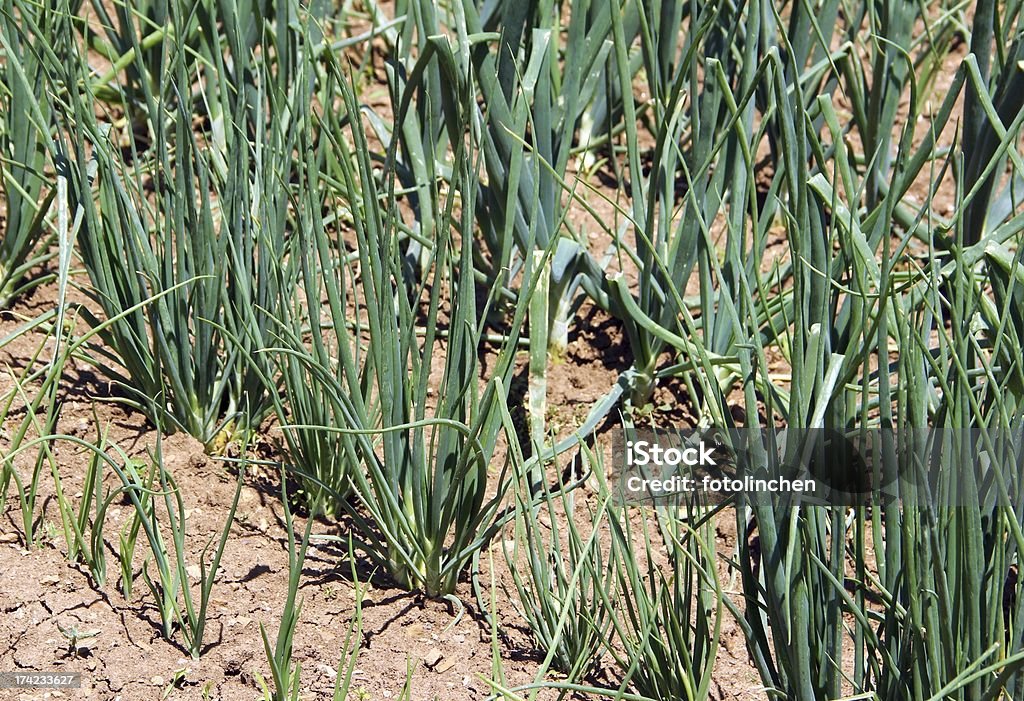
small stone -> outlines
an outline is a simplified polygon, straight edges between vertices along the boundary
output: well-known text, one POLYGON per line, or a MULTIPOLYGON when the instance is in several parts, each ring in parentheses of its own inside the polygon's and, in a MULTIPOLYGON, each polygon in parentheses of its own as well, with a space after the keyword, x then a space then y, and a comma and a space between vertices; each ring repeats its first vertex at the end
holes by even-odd
POLYGON ((429 669, 435 669, 443 658, 442 652, 436 648, 431 648, 423 659, 425 666, 429 669))
POLYGON ((161 687, 164 685, 164 681, 162 677, 158 676, 155 676, 149 679, 150 683, 154 686, 161 687))
POLYGON ((201 579, 201 570, 198 564, 194 564, 186 567, 186 572, 190 579, 197 581, 201 579))
POLYGON ((0 535, 0 543, 14 543, 19 540, 19 536, 15 533, 4 533, 0 535))

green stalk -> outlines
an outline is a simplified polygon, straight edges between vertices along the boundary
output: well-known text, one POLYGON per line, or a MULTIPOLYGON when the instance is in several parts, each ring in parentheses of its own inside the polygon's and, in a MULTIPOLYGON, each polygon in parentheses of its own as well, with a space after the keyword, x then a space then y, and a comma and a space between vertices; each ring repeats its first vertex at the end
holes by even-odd
POLYGON ((29 271, 45 264, 54 256, 48 246, 53 238, 46 218, 55 195, 52 179, 47 172, 56 162, 51 139, 52 101, 50 96, 54 88, 41 53, 41 47, 51 40, 62 22, 58 14, 34 4, 17 0, 5 0, 0 6, 0 51, 5 59, 0 62, 0 200, 3 206, 3 228, 0 232, 0 308, 6 309, 16 296, 53 277, 47 274, 34 281, 25 280, 29 271))
MULTIPOLYGON (((289 574, 287 594, 275 644, 272 650, 264 624, 260 623, 260 631, 268 663, 270 667, 275 690, 273 695, 267 697, 275 701, 295 701, 299 695, 301 671, 301 664, 292 665, 293 638, 301 613, 302 601, 296 599, 315 514, 311 513, 307 520, 306 529, 301 544, 296 546, 293 516, 290 509, 286 474, 281 474, 282 504, 288 538, 289 574)), ((357 620, 362 606, 357 600, 357 620)), ((347 673, 350 679, 351 670, 347 673)), ((346 640, 346 650, 349 644, 346 640)))
POLYGON ((547 406, 547 385, 546 374, 548 362, 548 326, 549 312, 548 308, 550 275, 550 260, 543 251, 534 251, 533 256, 533 266, 537 273, 537 285, 529 303, 530 347, 528 401, 531 439, 536 450, 546 442, 545 425, 547 406))

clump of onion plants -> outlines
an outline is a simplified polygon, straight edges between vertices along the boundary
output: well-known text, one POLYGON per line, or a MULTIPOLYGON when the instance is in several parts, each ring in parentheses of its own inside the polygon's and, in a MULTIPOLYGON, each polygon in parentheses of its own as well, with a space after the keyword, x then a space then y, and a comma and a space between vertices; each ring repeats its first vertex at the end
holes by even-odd
MULTIPOLYGON (((197 17, 179 2, 167 5, 167 29, 154 41, 132 16, 121 16, 119 32, 147 42, 146 58, 161 61, 164 68, 145 80, 105 81, 102 90, 92 82, 91 56, 68 31, 63 38, 75 60, 62 67, 68 85, 80 86, 66 93, 67 142, 70 200, 81 216, 78 245, 91 285, 85 290, 112 323, 103 327, 91 349, 94 362, 122 387, 130 403, 169 430, 185 430, 216 450, 236 431, 256 426, 273 407, 264 381, 270 359, 256 352, 295 290, 289 255, 289 184, 295 147, 308 123, 293 112, 292 104, 309 104, 312 56, 303 36, 281 22, 252 32, 248 20, 228 11, 223 17, 200 14, 207 40, 198 61, 185 39, 197 17), (99 118, 110 106, 101 98, 112 90, 131 108, 131 119, 99 118)), ((82 314, 98 328, 101 320, 86 310, 82 314)))
POLYGON ((524 320, 525 304, 518 305, 504 341, 498 344, 483 376, 484 320, 494 295, 476 288, 470 235, 477 182, 472 138, 465 131, 472 92, 446 40, 437 39, 424 51, 396 103, 396 122, 400 123, 427 65, 437 62, 448 78, 441 97, 452 109, 431 128, 445 130, 453 145, 451 173, 443 189, 435 161, 426 164, 435 195, 420 204, 434 203, 435 235, 422 273, 414 274, 403 251, 409 243, 395 191, 395 145, 384 155, 382 168, 375 162, 362 127, 363 113, 348 75, 333 58, 327 58, 323 95, 339 97, 323 117, 323 142, 308 152, 303 172, 305 200, 301 205, 301 258, 303 299, 282 329, 277 357, 286 401, 279 406, 290 465, 305 481, 315 507, 350 514, 358 536, 358 546, 403 587, 421 589, 431 596, 452 594, 465 565, 495 531, 509 464, 492 464, 507 402, 515 342, 524 320), (324 204, 324 189, 332 193, 324 204))

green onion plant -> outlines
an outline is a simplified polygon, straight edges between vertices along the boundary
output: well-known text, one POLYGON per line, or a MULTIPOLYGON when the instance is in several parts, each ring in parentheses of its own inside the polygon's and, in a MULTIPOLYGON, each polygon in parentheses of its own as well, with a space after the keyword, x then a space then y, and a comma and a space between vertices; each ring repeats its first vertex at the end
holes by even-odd
MULTIPOLYGON (((437 192, 431 201, 444 203, 434 215, 438 224, 425 283, 407 269, 402 249, 395 192, 394 143, 385 158, 381 185, 375 177, 371 151, 361 127, 361 110, 342 64, 328 58, 324 90, 343 97, 338 109, 324 115, 327 141, 307 153, 306 174, 324 173, 335 184, 336 198, 352 209, 352 259, 343 253, 346 243, 330 234, 323 221, 320 188, 305 187, 309 198, 302 210, 303 287, 306 300, 326 300, 322 308, 326 324, 315 314, 307 321, 298 309, 289 328, 282 328, 278 358, 289 408, 279 406, 291 467, 335 510, 350 514, 359 536, 358 546, 403 587, 423 589, 430 596, 450 595, 473 554, 491 537, 506 486, 503 467, 495 480, 490 462, 502 427, 516 338, 525 318, 525 302, 518 305, 512 326, 481 388, 479 357, 487 309, 493 301, 493 289, 479 307, 471 248, 456 241, 470 232, 477 179, 471 143, 463 134, 469 118, 456 121, 446 112, 448 135, 456 146, 452 162, 458 166, 443 199, 437 192), (306 408, 316 411, 318 423, 304 423, 306 408), (433 370, 440 379, 437 389, 428 385, 433 370), (442 360, 435 359, 445 329, 442 360)), ((445 101, 466 116, 468 90, 460 82, 449 42, 439 38, 420 58, 410 78, 410 92, 435 60, 445 71, 445 101)), ((411 95, 404 93, 394 114, 400 124, 411 95)), ((307 307, 320 313, 319 303, 307 307)))
MULTIPOLYGON (((613 557, 623 555, 613 548, 607 553, 601 537, 609 531, 609 490, 601 488, 596 507, 585 506, 582 492, 584 487, 552 489, 543 481, 538 495, 534 481, 526 474, 515 491, 515 520, 511 545, 506 545, 505 554, 514 587, 513 597, 546 659, 541 669, 554 669, 566 675, 566 683, 572 683, 584 678, 599 667, 617 612, 605 602, 617 600, 617 564, 613 557)), ((594 450, 582 443, 580 457, 586 474, 599 484, 603 484, 604 475, 595 468, 594 450)))
MULTIPOLYGON (((90 87, 88 57, 76 43, 77 60, 67 67, 66 85, 80 85, 62 106, 67 123, 71 198, 84 215, 78 245, 92 284, 87 291, 109 319, 128 307, 138 311, 106 327, 92 350, 96 363, 125 389, 136 409, 158 412, 150 418, 169 429, 183 429, 211 446, 219 435, 256 427, 271 407, 267 389, 254 367, 269 360, 255 352, 293 294, 294 274, 289 268, 289 187, 293 152, 306 121, 290 106, 310 103, 310 48, 284 22, 260 29, 228 7, 219 15, 201 15, 204 53, 198 60, 181 38, 196 17, 185 7, 173 2, 166 7, 168 32, 151 49, 165 66, 156 82, 140 80, 134 100, 144 106, 146 142, 126 128, 117 129, 95 115, 104 107, 90 87), (213 120, 206 129, 195 131, 193 116, 198 110, 213 120), (153 299, 180 282, 188 284, 167 298, 153 299), (266 47, 256 59, 253 40, 266 47), (234 82, 223 80, 230 66, 234 82)), ((84 312, 95 325, 101 320, 84 312)))
POLYGON ((301 543, 297 546, 296 542, 293 517, 289 503, 289 497, 287 489, 287 477, 282 474, 282 504, 288 539, 289 575, 286 599, 274 646, 272 649, 265 626, 260 623, 260 631, 268 663, 271 669, 274 691, 272 695, 264 688, 267 701, 294 701, 299 698, 301 675, 301 663, 292 664, 293 638, 301 614, 302 600, 296 601, 303 565, 310 538, 311 529, 315 519, 313 514, 308 518, 305 533, 301 543))
POLYGON ((0 309, 7 309, 15 296, 46 281, 46 274, 29 278, 27 273, 51 260, 52 225, 46 219, 56 193, 53 176, 54 160, 51 146, 53 117, 50 96, 53 84, 47 68, 43 47, 62 19, 39 5, 18 0, 6 0, 0 7, 0 214, 0 309))
MULTIPOLYGON (((1021 658, 1012 606, 1016 583, 1007 576, 1018 547, 1019 509, 1013 489, 997 487, 987 503, 960 458, 986 449, 963 438, 967 430, 1011 429, 1018 421, 1015 388, 1019 375, 1012 346, 1019 337, 1009 311, 1020 260, 1002 245, 1017 238, 1012 228, 971 245, 964 237, 966 201, 980 191, 974 181, 965 189, 963 163, 954 149, 939 149, 937 141, 966 85, 979 89, 977 57, 967 56, 919 143, 912 137, 920 106, 912 88, 909 117, 890 156, 871 155, 894 164, 881 182, 875 165, 861 170, 829 101, 785 84, 782 64, 770 68, 779 143, 787 169, 779 193, 793 262, 788 323, 772 328, 771 344, 785 352, 792 371, 786 387, 768 377, 767 338, 760 333, 765 282, 758 274, 741 280, 743 293, 719 309, 756 341, 738 348, 747 416, 763 409, 771 426, 780 417, 789 427, 838 430, 853 436, 874 427, 904 432, 943 427, 958 437, 932 466, 941 490, 927 495, 910 487, 896 498, 853 507, 801 505, 775 498, 737 501, 737 529, 746 533, 748 513, 756 540, 741 538, 736 559, 745 590, 740 622, 765 686, 791 699, 873 694, 880 698, 996 698, 1017 688, 1021 658), (906 197, 912 182, 926 173, 932 197, 947 176, 959 182, 952 222, 932 218, 929 205, 914 204, 906 197), (969 640, 966 656, 950 657, 940 640, 969 640), (880 195, 876 204, 861 196, 873 186, 880 195), (915 237, 927 243, 923 255, 915 249, 915 237), (825 140, 813 127, 820 119, 825 140)), ((1020 125, 989 121, 1000 154, 1011 153, 1020 125)), ((795 456, 797 445, 750 447, 758 465, 795 456)), ((883 444, 878 460, 913 475, 913 455, 883 444)), ((1011 475, 992 475, 995 485, 1014 484, 1011 475)))
MULTIPOLYGON (((199 559, 198 601, 194 597, 187 569, 185 507, 179 488, 164 466, 160 436, 150 460, 157 477, 151 490, 129 478, 127 472, 114 468, 123 483, 122 490, 128 491, 146 534, 149 552, 140 572, 160 612, 163 636, 170 641, 176 628, 181 631, 185 647, 195 659, 204 651, 203 643, 208 609, 221 558, 225 550, 244 481, 244 469, 240 466, 236 489, 215 548, 208 562, 207 555, 213 539, 202 549, 199 559), (161 497, 167 520, 161 524, 155 497, 161 497), (162 524, 171 532, 171 548, 167 543, 161 531, 162 524), (148 555, 152 556, 156 579, 150 574, 148 555), (145 492, 150 493, 151 503, 143 503, 141 496, 145 492)), ((100 520, 110 500, 100 510, 100 520)))

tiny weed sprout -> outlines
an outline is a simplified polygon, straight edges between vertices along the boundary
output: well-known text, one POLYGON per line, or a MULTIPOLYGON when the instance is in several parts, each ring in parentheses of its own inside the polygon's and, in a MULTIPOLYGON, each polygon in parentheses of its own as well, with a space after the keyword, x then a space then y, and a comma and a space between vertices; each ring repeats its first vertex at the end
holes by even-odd
POLYGON ((99 630, 79 630, 76 625, 72 625, 68 628, 64 628, 58 623, 55 624, 60 633, 68 642, 68 656, 78 657, 84 648, 81 643, 97 637, 102 632, 99 630))

